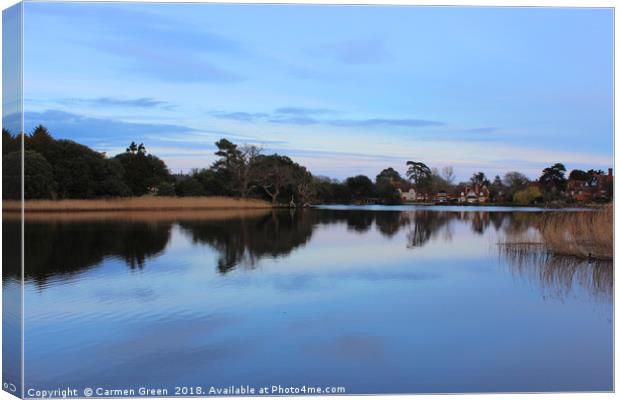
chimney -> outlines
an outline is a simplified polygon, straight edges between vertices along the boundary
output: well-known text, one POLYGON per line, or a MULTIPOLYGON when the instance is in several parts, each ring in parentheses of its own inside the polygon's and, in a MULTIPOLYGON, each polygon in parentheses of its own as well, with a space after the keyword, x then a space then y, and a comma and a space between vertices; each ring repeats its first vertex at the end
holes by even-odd
POLYGON ((612 176, 613 174, 613 170, 612 168, 608 168, 608 176, 612 176))

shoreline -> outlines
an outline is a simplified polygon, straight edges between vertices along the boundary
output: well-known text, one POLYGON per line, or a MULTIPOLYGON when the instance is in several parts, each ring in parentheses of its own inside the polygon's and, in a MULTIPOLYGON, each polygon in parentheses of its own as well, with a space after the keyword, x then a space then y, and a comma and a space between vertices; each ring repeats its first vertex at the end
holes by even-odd
MULTIPOLYGON (((24 205, 24 211, 30 213, 47 212, 69 212, 73 213, 86 212, 116 212, 139 211, 188 211, 229 210, 270 209, 291 208, 285 204, 273 204, 264 200, 249 198, 239 198, 218 196, 184 197, 143 196, 137 197, 101 199, 74 199, 52 200, 25 200, 24 205)), ((397 205, 382 205, 386 207, 412 206, 427 207, 461 207, 475 209, 481 207, 537 208, 551 210, 576 209, 591 210, 604 208, 606 204, 568 204, 561 206, 485 203, 456 203, 405 202, 397 205)), ((2 211, 8 214, 16 214, 22 211, 22 202, 18 200, 2 200, 2 211)), ((337 203, 333 204, 311 204, 309 208, 319 208, 323 206, 353 206, 357 204, 348 204, 337 203)))

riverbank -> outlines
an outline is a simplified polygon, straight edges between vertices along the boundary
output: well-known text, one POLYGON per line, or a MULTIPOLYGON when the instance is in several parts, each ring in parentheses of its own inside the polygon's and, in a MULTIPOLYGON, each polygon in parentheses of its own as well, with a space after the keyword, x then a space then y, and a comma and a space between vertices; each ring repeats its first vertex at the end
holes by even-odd
POLYGON ((593 203, 562 203, 540 204, 501 203, 474 203, 460 202, 456 203, 448 202, 403 202, 402 205, 416 205, 439 206, 450 207, 448 206, 477 207, 499 207, 522 208, 530 208, 534 207, 554 210, 571 209, 597 209, 604 208, 609 204, 593 203))
MULTIPOLYGON (((273 207, 271 203, 256 199, 242 199, 226 197, 166 197, 144 196, 143 197, 79 200, 68 199, 60 200, 26 200, 24 206, 26 212, 68 212, 133 211, 170 211, 193 210, 228 210, 251 209, 269 209, 273 207)), ((21 211, 21 202, 13 200, 3 200, 2 205, 3 212, 14 213, 21 211)))

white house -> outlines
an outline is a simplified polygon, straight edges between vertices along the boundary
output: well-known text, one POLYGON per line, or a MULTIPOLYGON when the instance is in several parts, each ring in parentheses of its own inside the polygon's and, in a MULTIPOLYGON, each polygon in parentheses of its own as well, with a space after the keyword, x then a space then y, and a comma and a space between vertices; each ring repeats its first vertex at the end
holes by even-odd
POLYGON ((413 187, 410 187, 408 191, 402 192, 401 188, 397 188, 398 191, 400 196, 403 201, 416 201, 417 199, 417 195, 413 187))

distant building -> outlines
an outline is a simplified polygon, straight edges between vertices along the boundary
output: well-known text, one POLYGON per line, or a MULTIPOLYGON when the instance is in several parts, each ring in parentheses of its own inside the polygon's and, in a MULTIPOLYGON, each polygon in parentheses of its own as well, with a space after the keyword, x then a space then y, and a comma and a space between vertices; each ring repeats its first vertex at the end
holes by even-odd
POLYGON ((485 203, 489 202, 490 193, 488 189, 485 185, 480 186, 476 184, 474 187, 470 187, 466 186, 465 191, 461 193, 459 201, 464 202, 471 204, 478 203, 485 203))
POLYGON ((418 201, 418 194, 415 189, 413 185, 405 181, 401 181, 391 180, 390 183, 398 190, 401 200, 408 202, 418 201))
POLYGON ((414 188, 412 186, 408 191, 404 192, 399 188, 397 188, 398 191, 400 196, 403 201, 416 201, 417 199, 417 194, 414 188))
POLYGON ((609 200, 614 195, 611 192, 613 185, 613 169, 609 167, 607 174, 601 173, 593 173, 587 180, 571 179, 568 180, 567 189, 567 193, 569 197, 578 202, 588 202, 598 200, 609 200))
POLYGON ((439 203, 444 203, 448 202, 448 195, 446 191, 440 190, 442 191, 437 192, 437 193, 435 196, 435 201, 439 203))

